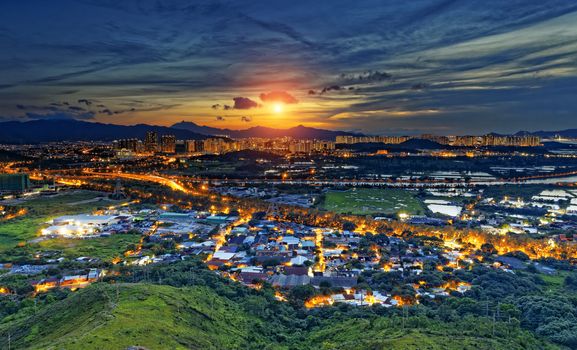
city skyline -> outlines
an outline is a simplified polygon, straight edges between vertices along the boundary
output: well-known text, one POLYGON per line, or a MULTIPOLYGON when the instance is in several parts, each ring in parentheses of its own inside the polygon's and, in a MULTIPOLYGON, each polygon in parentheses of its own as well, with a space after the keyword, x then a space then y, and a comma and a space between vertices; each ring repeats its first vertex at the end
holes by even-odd
POLYGON ((573 63, 577 52, 577 7, 564 1, 483 2, 427 0, 406 4, 392 2, 352 5, 348 2, 319 2, 312 8, 305 2, 280 3, 274 6, 247 2, 202 2, 191 5, 183 0, 160 5, 156 2, 60 1, 56 4, 34 1, 4 4, 0 17, 0 49, 7 54, 1 59, 0 120, 71 119, 128 125, 143 123, 166 126, 184 120, 220 128, 244 129, 256 126, 287 128, 302 124, 311 127, 384 135, 513 133, 522 130, 556 130, 574 128, 575 101, 572 97, 577 74, 573 63))

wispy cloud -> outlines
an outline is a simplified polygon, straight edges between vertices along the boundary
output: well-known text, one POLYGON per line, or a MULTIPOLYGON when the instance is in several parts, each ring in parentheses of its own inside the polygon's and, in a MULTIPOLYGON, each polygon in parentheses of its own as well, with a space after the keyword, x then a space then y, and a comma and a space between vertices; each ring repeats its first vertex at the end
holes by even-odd
POLYGON ((56 6, 48 2, 37 2, 33 8, 21 2, 6 2, 0 5, 0 49, 4 54, 0 59, 0 114, 30 119, 29 114, 45 115, 67 113, 72 117, 127 123, 140 121, 169 124, 184 116, 202 115, 205 122, 247 123, 242 114, 251 109, 250 121, 255 124, 272 123, 265 108, 258 108, 260 102, 283 101, 292 108, 287 124, 298 124, 304 120, 316 125, 373 132, 435 130, 450 132, 473 130, 512 130, 529 126, 535 129, 573 126, 574 116, 567 112, 577 109, 570 90, 577 77, 577 4, 564 0, 485 0, 416 0, 408 2, 321 0, 312 5, 306 0, 265 4, 251 1, 159 1, 63 0, 56 6), (537 118, 537 114, 546 114, 548 118, 537 118))

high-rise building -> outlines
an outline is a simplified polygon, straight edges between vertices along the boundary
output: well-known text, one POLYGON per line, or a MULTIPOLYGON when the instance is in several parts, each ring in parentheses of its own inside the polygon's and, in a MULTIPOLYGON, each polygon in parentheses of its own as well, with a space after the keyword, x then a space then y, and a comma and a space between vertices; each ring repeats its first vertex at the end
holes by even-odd
POLYGON ((221 138, 210 138, 203 141, 204 152, 212 154, 222 154, 233 150, 233 143, 229 139, 221 138))
POLYGON ((161 138, 161 152, 163 153, 172 154, 176 152, 176 137, 173 135, 162 135, 161 138))
MULTIPOLYGON (((532 147, 541 145, 541 140, 538 136, 526 135, 503 136, 494 134, 479 136, 472 135, 454 136, 441 136, 429 134, 424 134, 416 137, 436 142, 440 144, 447 145, 471 147, 492 146, 507 146, 532 147)), ((336 136, 336 144, 376 143, 398 144, 406 141, 414 137, 404 136, 336 136)))
POLYGON ((115 148, 118 150, 127 150, 133 152, 140 153, 143 149, 143 145, 141 140, 135 139, 123 139, 115 141, 115 148))
POLYGON ((183 140, 176 140, 175 148, 175 152, 178 154, 182 154, 186 152, 186 148, 185 141, 183 140))
POLYGON ((146 151, 149 152, 154 152, 158 151, 158 134, 153 131, 149 131, 146 133, 144 145, 146 151))
POLYGON ((203 152, 204 150, 204 142, 201 140, 186 140, 184 144, 185 144, 185 152, 190 154, 191 153, 196 153, 203 152))
POLYGON ((318 152, 322 152, 331 151, 335 150, 335 142, 331 141, 322 141, 318 140, 320 141, 315 141, 313 144, 313 150, 318 152))
POLYGON ((394 144, 398 144, 406 141, 411 138, 407 136, 337 136, 335 144, 346 144, 369 143, 377 143, 394 144))
POLYGON ((0 174, 0 192, 23 192, 29 189, 31 185, 30 184, 29 175, 22 173, 18 173, 16 174, 0 174))

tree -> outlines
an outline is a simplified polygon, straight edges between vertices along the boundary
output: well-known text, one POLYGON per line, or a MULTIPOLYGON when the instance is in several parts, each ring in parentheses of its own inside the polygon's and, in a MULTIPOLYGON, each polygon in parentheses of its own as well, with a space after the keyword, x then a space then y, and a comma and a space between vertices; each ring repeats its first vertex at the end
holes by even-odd
POLYGON ((567 275, 564 281, 564 284, 566 288, 577 291, 577 273, 572 273, 574 274, 567 275))
POLYGON ((306 300, 312 297, 316 294, 316 292, 315 288, 311 285, 303 285, 301 286, 297 286, 291 289, 289 296, 294 300, 300 300, 298 301, 306 300))

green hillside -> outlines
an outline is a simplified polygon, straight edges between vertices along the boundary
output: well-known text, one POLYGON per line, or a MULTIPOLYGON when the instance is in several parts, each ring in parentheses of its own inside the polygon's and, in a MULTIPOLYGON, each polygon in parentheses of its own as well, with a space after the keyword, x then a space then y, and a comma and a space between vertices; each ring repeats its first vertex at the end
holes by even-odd
POLYGON ((309 336, 307 342, 314 349, 339 350, 352 349, 391 350, 496 350, 558 349, 557 346, 549 345, 536 340, 532 335, 526 332, 500 324, 498 329, 493 330, 491 323, 477 319, 462 320, 457 323, 446 323, 415 317, 404 319, 398 318, 382 318, 374 320, 355 319, 326 326, 312 332, 309 336))
POLYGON ((338 309, 319 310, 299 320, 296 313, 288 313, 282 309, 292 309, 265 296, 257 296, 255 291, 239 292, 241 287, 216 287, 199 286, 179 287, 139 283, 104 284, 100 283, 75 293, 65 299, 50 304, 35 312, 31 308, 7 318, 0 326, 0 348, 7 348, 8 337, 10 333, 11 349, 126 349, 132 346, 141 346, 147 349, 265 349, 305 350, 320 349, 406 349, 411 350, 464 349, 556 349, 557 347, 543 343, 516 325, 509 326, 499 323, 496 330, 489 321, 471 318, 452 323, 445 323, 424 317, 379 317, 361 318, 354 312, 340 313, 338 309))
POLYGON ((147 284, 104 285, 100 284, 79 292, 64 300, 48 306, 36 314, 0 325, 2 337, 2 348, 6 348, 7 333, 11 333, 12 349, 124 349, 130 346, 143 346, 149 349, 236 349, 247 348, 248 343, 265 345, 264 339, 251 331, 261 321, 248 315, 230 300, 220 297, 207 287, 178 288, 147 284))

